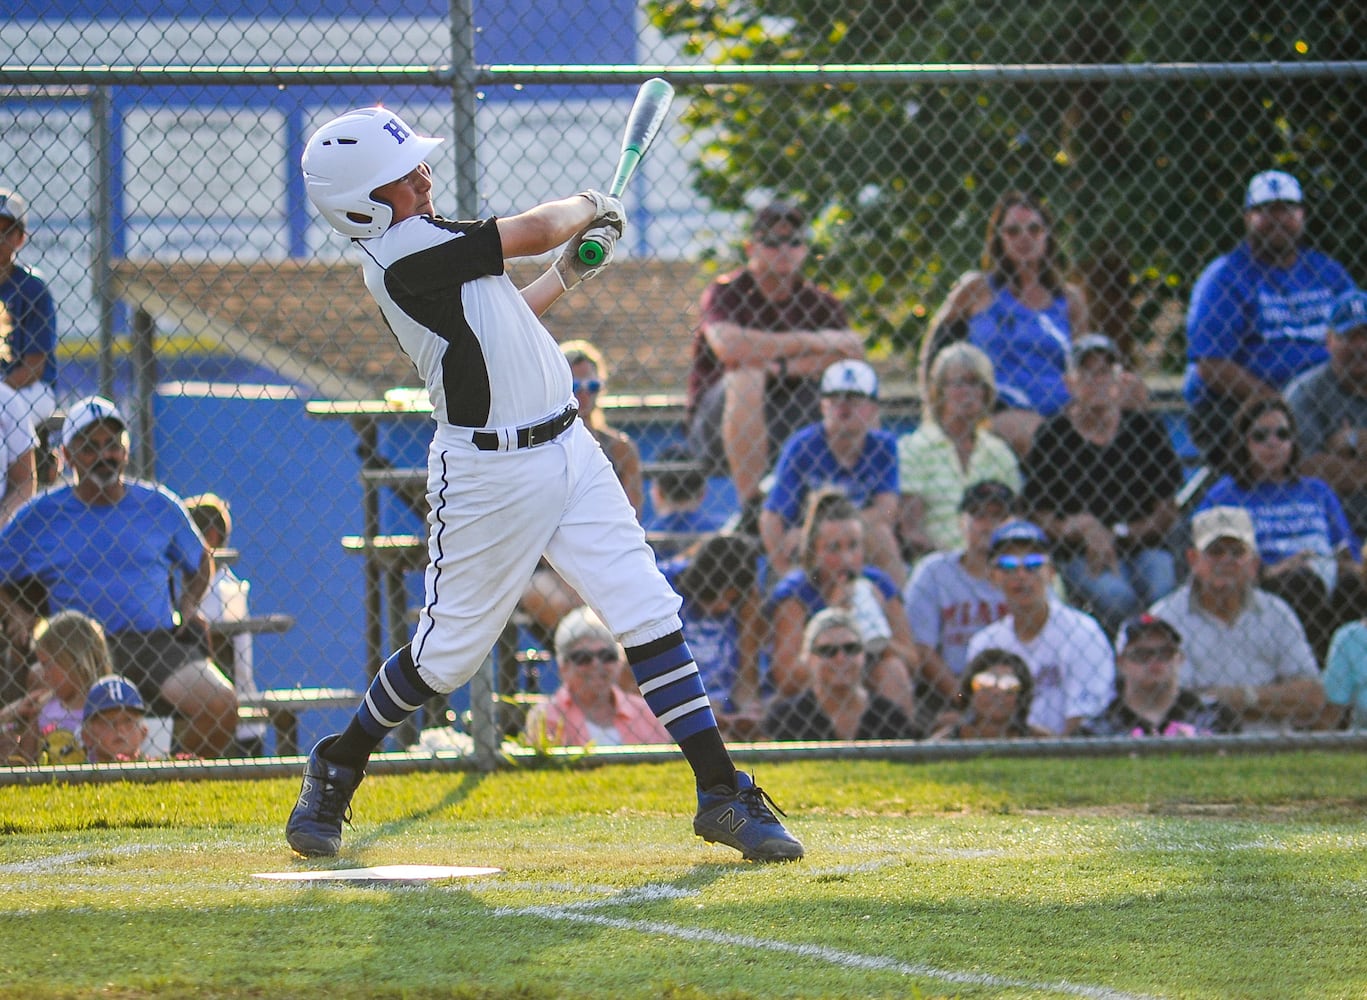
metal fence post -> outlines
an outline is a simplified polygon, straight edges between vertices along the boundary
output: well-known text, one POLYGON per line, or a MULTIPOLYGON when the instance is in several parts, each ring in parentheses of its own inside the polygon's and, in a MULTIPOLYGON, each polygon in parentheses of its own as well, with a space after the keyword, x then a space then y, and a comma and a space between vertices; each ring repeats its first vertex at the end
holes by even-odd
POLYGON ((501 741, 498 723, 497 704, 495 700, 495 654, 491 651, 469 682, 469 693, 471 706, 470 723, 476 766, 480 771, 492 771, 498 766, 501 741))
POLYGON ((156 456, 154 438, 155 421, 152 410, 156 379, 155 338, 155 320, 146 310, 139 308, 134 312, 132 330, 132 349, 134 392, 131 416, 136 443, 130 463, 136 476, 151 480, 156 478, 156 456))

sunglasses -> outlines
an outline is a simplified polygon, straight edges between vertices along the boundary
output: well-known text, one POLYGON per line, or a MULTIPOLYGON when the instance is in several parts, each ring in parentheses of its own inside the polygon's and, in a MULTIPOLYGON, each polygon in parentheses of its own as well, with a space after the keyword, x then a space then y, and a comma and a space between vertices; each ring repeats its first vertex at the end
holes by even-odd
POLYGON ((838 401, 851 402, 866 400, 873 398, 862 392, 847 391, 823 392, 822 398, 838 401))
POLYGON ((1166 646, 1142 647, 1126 647, 1121 656, 1137 663, 1145 664, 1174 659, 1178 651, 1176 647, 1165 645, 1166 646))
POLYGON ((1045 226, 1041 223, 1036 222, 1027 224, 1023 226, 1014 224, 1001 227, 1001 233, 1006 236, 1013 237, 1028 233, 1029 235, 1036 236, 1042 234, 1045 230, 1045 226))
POLYGON ((862 644, 858 642, 846 642, 846 643, 814 645, 811 649, 812 653, 821 658, 832 658, 840 654, 851 656, 856 656, 865 652, 862 644))
POLYGON ((974 676, 970 683, 971 689, 975 692, 987 689, 996 689, 1004 692, 1018 690, 1022 685, 1021 681, 1015 674, 998 674, 990 672, 982 672, 974 676))
POLYGON ((766 235, 758 238, 758 244, 767 248, 798 247, 805 244, 805 238, 799 235, 786 236, 766 235))
POLYGON ((1285 426, 1281 426, 1274 428, 1256 428, 1250 431, 1249 438, 1256 443, 1265 443, 1273 438, 1283 442, 1291 440, 1292 434, 1290 428, 1285 426))
POLYGON ((577 394, 582 393, 596 394, 601 390, 603 383, 601 379, 590 379, 585 381, 573 380, 572 391, 577 394))
POLYGON ((603 648, 596 650, 574 650, 565 655, 566 662, 575 666, 587 666, 595 662, 606 665, 616 663, 619 657, 616 650, 603 648))
POLYGON ((997 557, 993 564, 999 569, 1008 572, 1023 570, 1029 573, 1036 573, 1049 562, 1049 557, 1043 554, 1034 553, 1021 556, 1005 555, 997 557))

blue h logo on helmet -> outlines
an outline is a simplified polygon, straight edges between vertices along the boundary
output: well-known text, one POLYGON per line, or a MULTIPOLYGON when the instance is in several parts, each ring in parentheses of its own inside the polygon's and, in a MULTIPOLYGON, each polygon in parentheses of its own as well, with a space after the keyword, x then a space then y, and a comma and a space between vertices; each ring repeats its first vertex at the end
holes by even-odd
POLYGON ((400 145, 409 138, 411 134, 404 126, 400 120, 396 118, 392 118, 389 122, 384 125, 383 129, 393 135, 400 145))

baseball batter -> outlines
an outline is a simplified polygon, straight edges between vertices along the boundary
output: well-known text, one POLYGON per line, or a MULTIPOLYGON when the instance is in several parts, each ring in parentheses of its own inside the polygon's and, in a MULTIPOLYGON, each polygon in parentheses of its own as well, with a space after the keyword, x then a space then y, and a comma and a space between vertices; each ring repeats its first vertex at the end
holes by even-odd
POLYGON ((322 739, 312 750, 285 834, 292 849, 305 856, 332 856, 340 850, 341 828, 371 752, 429 697, 450 692, 473 676, 503 629, 542 553, 608 625, 623 645, 641 692, 683 751, 697 778, 699 804, 693 830, 707 841, 728 844, 752 860, 791 860, 804 854, 748 774, 734 770, 680 626, 680 600, 665 581, 616 476, 574 407, 570 368, 539 316, 567 290, 606 267, 626 223, 622 202, 595 191, 547 202, 514 216, 458 223, 435 214, 427 155, 443 140, 419 135, 391 110, 368 108, 349 112, 323 125, 306 144, 302 164, 310 200, 336 232, 352 239, 362 255, 364 279, 386 322, 424 379, 436 423, 428 458, 429 552, 424 601, 411 642, 384 662, 345 732, 322 739), (505 260, 548 253, 564 243, 564 250, 547 271, 519 291, 504 272, 505 260), (581 263, 576 250, 586 238, 600 243, 607 253, 596 267, 581 263))

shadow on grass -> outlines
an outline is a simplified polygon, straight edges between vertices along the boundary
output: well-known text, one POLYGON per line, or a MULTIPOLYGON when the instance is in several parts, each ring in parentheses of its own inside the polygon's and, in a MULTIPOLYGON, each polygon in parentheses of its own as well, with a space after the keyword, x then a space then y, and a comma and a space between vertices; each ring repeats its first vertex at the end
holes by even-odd
POLYGON ((363 833, 356 835, 353 827, 348 826, 344 828, 343 848, 338 857, 329 859, 294 859, 306 867, 347 867, 357 860, 352 856, 390 838, 407 833, 413 826, 430 821, 442 813, 463 803, 489 775, 479 773, 465 773, 458 784, 431 805, 410 812, 402 816, 375 824, 367 823, 363 833))

